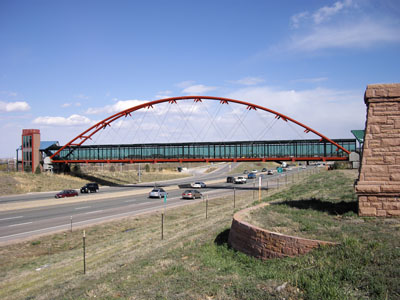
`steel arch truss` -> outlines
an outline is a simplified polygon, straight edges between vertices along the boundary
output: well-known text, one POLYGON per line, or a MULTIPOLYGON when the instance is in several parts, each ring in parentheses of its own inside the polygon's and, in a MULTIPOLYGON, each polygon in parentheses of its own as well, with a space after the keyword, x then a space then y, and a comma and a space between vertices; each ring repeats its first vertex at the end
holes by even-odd
MULTIPOLYGON (((79 147, 101 130, 111 125, 115 121, 123 117, 131 116, 132 112, 142 109, 146 109, 153 108, 154 105, 167 102, 171 104, 175 104, 179 101, 193 100, 195 102, 201 102, 204 100, 218 101, 222 104, 236 103, 245 106, 247 110, 262 110, 275 115, 275 118, 283 120, 285 122, 291 122, 303 128, 305 133, 311 132, 319 136, 321 142, 327 142, 335 146, 337 152, 341 150, 348 155, 350 151, 317 131, 298 121, 285 115, 265 107, 247 102, 228 98, 205 96, 183 96, 181 97, 175 97, 156 100, 135 106, 122 111, 108 117, 92 126, 74 138, 63 146, 50 157, 55 162, 68 162, 63 160, 56 160, 59 153, 66 148, 72 148, 79 147)), ((345 160, 348 158, 338 157, 330 159, 333 160, 345 160)), ((314 160, 315 159, 310 158, 310 160, 314 160)), ((259 159, 264 161, 265 159, 259 159)), ((325 158, 321 159, 325 161, 325 158)), ((132 162, 129 159, 128 162, 132 162)), ((225 161, 231 161, 230 159, 225 161)))

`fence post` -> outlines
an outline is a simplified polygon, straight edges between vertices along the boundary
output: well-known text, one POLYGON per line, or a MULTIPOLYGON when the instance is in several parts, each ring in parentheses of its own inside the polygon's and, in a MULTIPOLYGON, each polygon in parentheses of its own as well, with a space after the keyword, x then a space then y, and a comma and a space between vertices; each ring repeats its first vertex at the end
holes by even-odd
POLYGON ((83 260, 84 270, 84 274, 86 274, 86 262, 85 243, 86 236, 85 235, 85 230, 83 230, 83 260))
POLYGON ((162 213, 161 220, 161 240, 163 240, 163 234, 164 220, 164 213, 162 213))
POLYGON ((234 210, 235 208, 236 194, 236 189, 234 186, 234 210))
POLYGON ((208 219, 208 196, 207 194, 206 203, 206 219, 208 219))

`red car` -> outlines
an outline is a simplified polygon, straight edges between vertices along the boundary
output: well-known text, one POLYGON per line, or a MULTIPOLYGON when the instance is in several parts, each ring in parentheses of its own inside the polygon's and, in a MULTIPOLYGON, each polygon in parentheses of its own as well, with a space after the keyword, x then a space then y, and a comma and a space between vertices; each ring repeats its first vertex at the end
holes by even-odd
POLYGON ((182 199, 192 199, 201 198, 202 196, 202 194, 197 190, 187 190, 182 193, 182 199))
POLYGON ((64 190, 60 192, 55 195, 55 198, 59 198, 70 197, 78 196, 78 192, 74 190, 64 190))

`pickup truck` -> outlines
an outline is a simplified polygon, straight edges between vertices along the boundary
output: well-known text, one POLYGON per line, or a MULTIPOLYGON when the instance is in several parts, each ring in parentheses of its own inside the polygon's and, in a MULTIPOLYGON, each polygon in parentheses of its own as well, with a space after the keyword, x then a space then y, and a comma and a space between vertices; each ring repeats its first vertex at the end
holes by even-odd
POLYGON ((242 176, 239 176, 234 178, 234 183, 237 184, 243 184, 247 182, 246 178, 242 176))

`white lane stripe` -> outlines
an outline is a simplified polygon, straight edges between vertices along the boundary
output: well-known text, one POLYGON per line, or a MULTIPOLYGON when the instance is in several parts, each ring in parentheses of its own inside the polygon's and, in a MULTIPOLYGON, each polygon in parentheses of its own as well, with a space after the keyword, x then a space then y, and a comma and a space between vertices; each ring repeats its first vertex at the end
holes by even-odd
POLYGON ((104 211, 105 210, 96 210, 98 211, 93 211, 85 213, 86 214, 91 214, 104 211))
POLYGON ((89 208, 92 206, 87 206, 85 207, 79 207, 75 208, 75 210, 79 210, 89 208))
MULTIPOLYGON (((97 221, 111 219, 117 217, 130 216, 134 216, 141 213, 147 212, 151 212, 156 211, 163 208, 164 207, 162 204, 161 206, 153 207, 148 208, 139 210, 134 212, 128 212, 102 217, 76 222, 74 224, 75 226, 80 224, 83 225, 88 224, 92 224, 92 222, 97 221)), ((0 241, 4 239, 24 235, 35 233, 45 232, 49 232, 47 230, 64 228, 69 229, 70 227, 70 223, 66 223, 68 224, 50 227, 31 231, 14 234, 6 236, 2 236, 0 237, 0 241)), ((172 208, 176 206, 181 206, 174 204, 176 205, 170 205, 166 207, 171 208, 172 208)))
POLYGON ((16 219, 24 217, 22 216, 15 216, 17 217, 12 217, 0 219, 0 221, 7 220, 16 219))
POLYGON ((30 224, 33 222, 25 222, 27 223, 22 223, 10 225, 8 227, 22 226, 23 225, 30 224))

